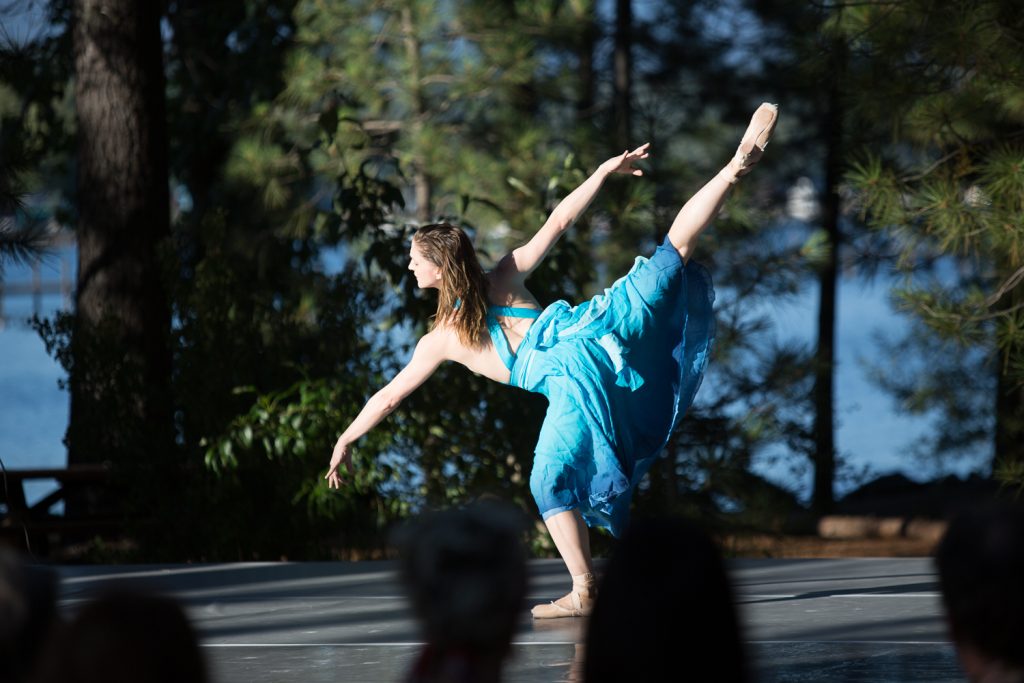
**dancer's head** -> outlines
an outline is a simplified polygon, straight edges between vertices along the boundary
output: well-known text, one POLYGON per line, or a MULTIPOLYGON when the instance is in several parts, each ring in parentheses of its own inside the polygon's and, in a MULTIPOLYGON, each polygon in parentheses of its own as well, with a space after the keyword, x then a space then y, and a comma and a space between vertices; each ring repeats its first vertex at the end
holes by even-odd
POLYGON ((1024 680, 1024 505, 1005 504, 966 512, 953 519, 937 549, 935 559, 951 634, 966 673, 971 681, 999 679, 1011 681, 1010 672, 1019 677, 1012 680, 1024 680))
POLYGON ((446 223, 425 225, 414 233, 410 250, 410 269, 415 275, 420 288, 435 288, 439 290, 438 307, 433 325, 452 325, 462 343, 471 347, 480 347, 488 339, 486 322, 487 306, 487 280, 468 235, 459 228, 446 223))

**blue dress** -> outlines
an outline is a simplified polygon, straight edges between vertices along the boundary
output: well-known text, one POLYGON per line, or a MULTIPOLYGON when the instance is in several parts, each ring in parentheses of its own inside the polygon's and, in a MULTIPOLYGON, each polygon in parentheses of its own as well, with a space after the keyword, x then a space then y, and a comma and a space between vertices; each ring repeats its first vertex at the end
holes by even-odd
POLYGON ((630 272, 602 293, 575 307, 559 300, 541 311, 523 308, 491 307, 487 326, 496 349, 511 372, 510 384, 546 395, 550 403, 538 439, 530 482, 531 491, 543 517, 578 508, 588 526, 603 527, 618 537, 627 526, 631 493, 663 450, 676 423, 690 406, 701 382, 714 335, 713 286, 708 270, 692 261, 686 265, 666 238, 650 259, 638 256, 630 272), (495 316, 536 317, 514 355, 495 316))

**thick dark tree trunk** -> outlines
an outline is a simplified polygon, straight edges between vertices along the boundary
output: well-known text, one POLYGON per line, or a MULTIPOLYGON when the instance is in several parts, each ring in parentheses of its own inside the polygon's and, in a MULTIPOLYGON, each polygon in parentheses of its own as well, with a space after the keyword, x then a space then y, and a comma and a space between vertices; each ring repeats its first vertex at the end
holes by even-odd
POLYGON ((828 238, 828 257, 818 273, 820 291, 815 362, 815 380, 813 392, 814 410, 814 476, 812 496, 812 509, 821 515, 830 511, 834 503, 834 484, 836 464, 834 437, 834 416, 835 332, 839 250, 841 246, 839 184, 841 180, 842 116, 839 85, 834 81, 829 93, 824 131, 826 144, 825 189, 822 204, 822 224, 828 238))
POLYGON ((157 246, 169 234, 169 203, 163 67, 160 28, 161 3, 132 0, 74 0, 75 93, 78 128, 78 231, 79 261, 70 378, 71 409, 68 439, 69 464, 107 460, 138 463, 169 452, 173 444, 172 404, 170 387, 169 308, 157 261, 157 246))
POLYGON ((614 93, 613 107, 615 140, 618 149, 627 149, 632 143, 631 101, 632 79, 632 13, 631 0, 616 0, 616 27, 614 39, 614 75, 613 79, 614 93))

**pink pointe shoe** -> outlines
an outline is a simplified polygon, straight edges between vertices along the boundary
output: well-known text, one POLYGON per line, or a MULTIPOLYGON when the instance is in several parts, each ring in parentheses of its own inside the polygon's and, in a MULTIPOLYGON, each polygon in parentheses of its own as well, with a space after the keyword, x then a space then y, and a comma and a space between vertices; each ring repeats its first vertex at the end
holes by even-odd
POLYGON ((735 182, 737 178, 746 174, 760 159, 774 131, 778 118, 778 104, 762 103, 754 113, 734 157, 729 164, 733 176, 730 182, 735 182))

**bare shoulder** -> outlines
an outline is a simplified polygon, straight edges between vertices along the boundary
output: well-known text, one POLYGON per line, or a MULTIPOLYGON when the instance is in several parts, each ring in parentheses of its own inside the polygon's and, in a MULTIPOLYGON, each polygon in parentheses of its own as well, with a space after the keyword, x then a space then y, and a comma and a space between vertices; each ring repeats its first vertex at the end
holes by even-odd
POLYGON ((441 360, 450 360, 452 349, 451 345, 458 342, 457 338, 452 330, 442 326, 439 326, 423 335, 416 344, 414 355, 420 355, 434 359, 441 360))

